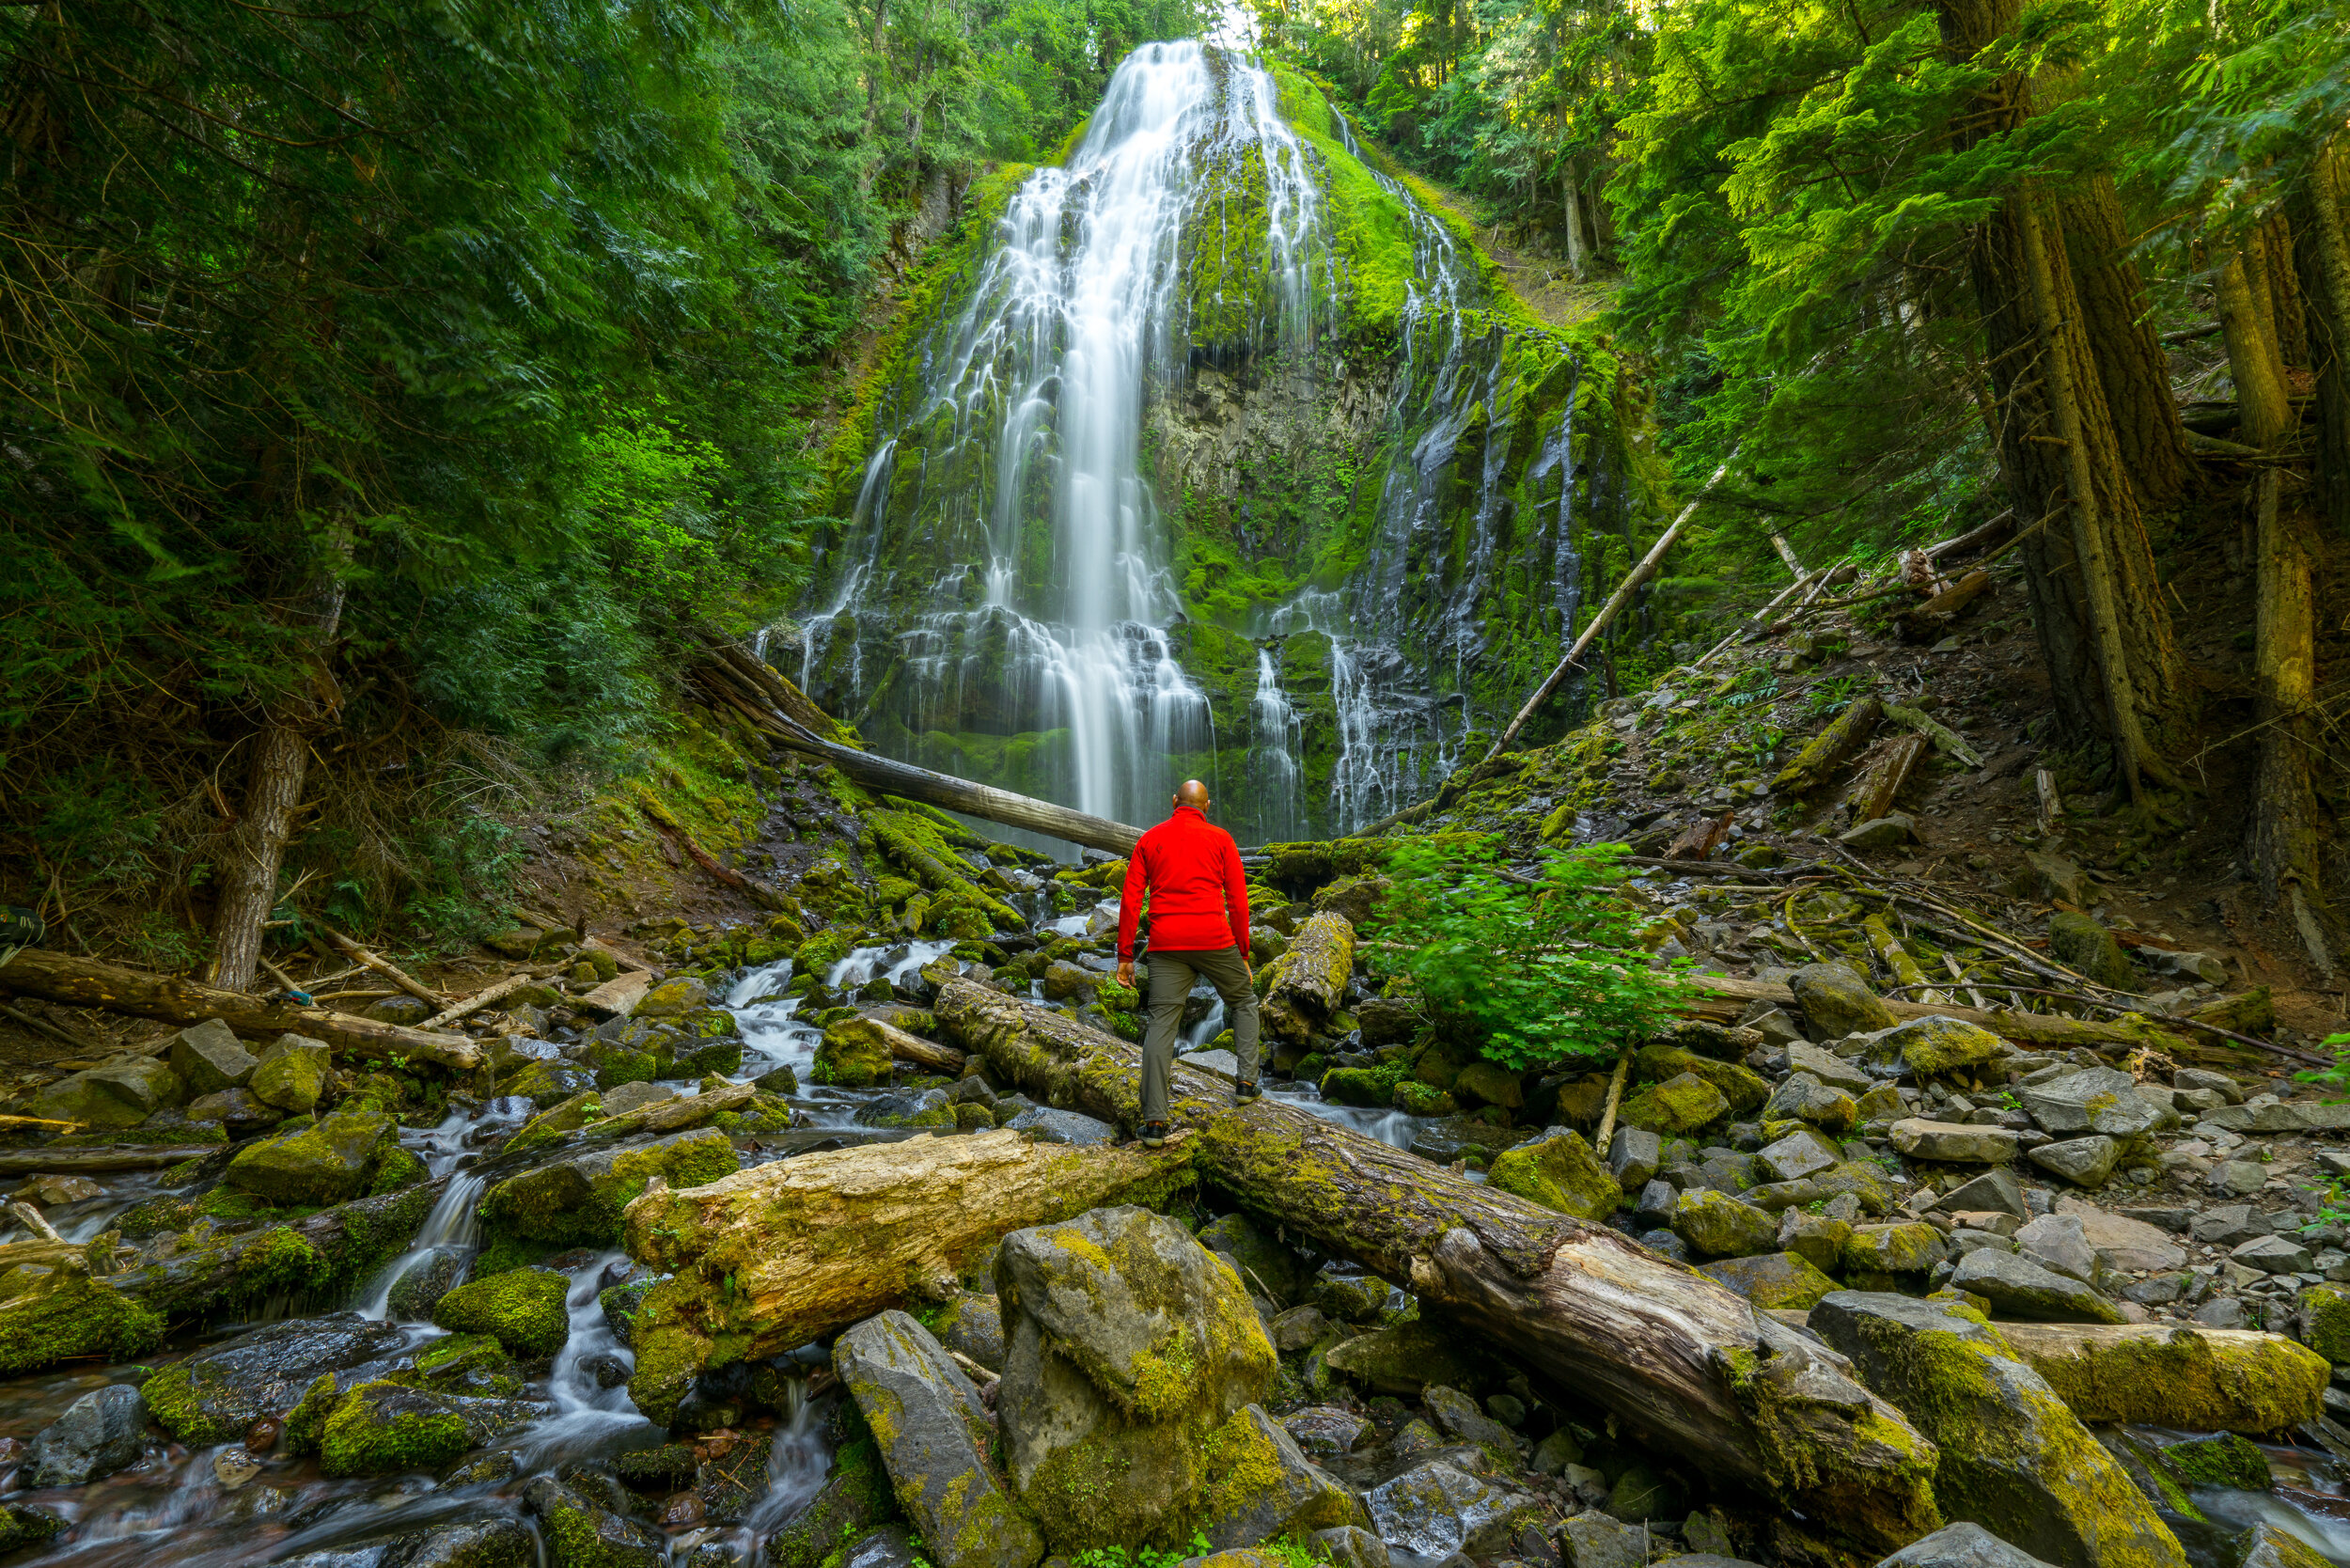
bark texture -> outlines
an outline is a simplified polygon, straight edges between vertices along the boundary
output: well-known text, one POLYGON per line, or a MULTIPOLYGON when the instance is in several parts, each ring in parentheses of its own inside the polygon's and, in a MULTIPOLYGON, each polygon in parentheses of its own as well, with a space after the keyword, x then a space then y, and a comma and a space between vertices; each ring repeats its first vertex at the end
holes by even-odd
POLYGON ((2350 240, 2345 240, 2345 195, 2340 171, 2343 160, 2338 140, 2336 149, 2319 161, 2308 184, 2291 203, 2296 241, 2292 250, 2304 301, 2304 328, 2309 349, 2309 365, 2317 378, 2314 416, 2317 423, 2317 509, 2324 525, 2339 535, 2350 535, 2350 240))
POLYGON ((1082 1148, 1024 1141, 1018 1134, 1004 1131, 861 1147, 773 1162, 690 1189, 648 1188, 624 1213, 630 1256, 669 1278, 653 1286, 637 1323, 632 1396, 647 1416, 665 1421, 704 1366, 774 1356, 918 1297, 943 1298, 981 1252, 1008 1232, 1121 1201, 1145 1201, 1188 1180, 1189 1149, 1082 1148))
POLYGON ((269 1039, 290 1032, 323 1042, 337 1051, 376 1058, 404 1056, 457 1070, 471 1070, 481 1062, 479 1048, 468 1038, 384 1023, 315 1007, 300 1007, 206 986, 183 979, 127 968, 44 949, 27 949, 0 968, 0 988, 67 1005, 102 1008, 184 1026, 217 1017, 243 1038, 269 1039))
POLYGON ((2119 451, 2140 508, 2153 512, 2175 506, 2195 479, 2177 407, 2170 387, 2168 356, 2151 320, 2142 279, 2127 253, 2131 238, 2110 178, 2101 173, 2076 182, 2058 207, 2075 290, 2119 451))
MULTIPOLYGON (((1264 1100, 1235 1110, 1221 1080, 1179 1065, 1170 1120, 1195 1131, 1198 1170, 1271 1221, 1400 1282, 1574 1392, 1601 1401, 1624 1421, 1708 1468, 1764 1491, 1852 1550, 1878 1556, 1933 1528, 1935 1449, 1898 1412, 1848 1378, 1841 1360, 1807 1344, 1729 1290, 1617 1234, 1499 1191, 1306 1113, 1264 1100)), ((934 1011, 996 1073, 1049 1103, 1131 1122, 1139 1112, 1140 1063, 1136 1048, 1032 1004, 960 979, 942 988, 934 1011)))

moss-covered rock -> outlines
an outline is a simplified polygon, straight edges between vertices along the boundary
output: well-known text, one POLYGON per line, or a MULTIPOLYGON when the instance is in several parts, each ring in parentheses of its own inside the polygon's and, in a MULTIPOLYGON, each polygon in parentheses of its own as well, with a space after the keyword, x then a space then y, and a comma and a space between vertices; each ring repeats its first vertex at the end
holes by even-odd
POLYGON ((162 1340, 163 1321, 153 1309, 91 1276, 87 1250, 79 1245, 33 1243, 0 1247, 0 1376, 13 1376, 71 1359, 127 1360, 151 1349, 162 1340))
POLYGON ((1324 1355, 1324 1365, 1374 1393, 1417 1398, 1431 1383, 1471 1391, 1490 1385, 1493 1370, 1474 1347, 1431 1325, 1415 1321, 1384 1327, 1340 1341, 1324 1355))
POLYGON ((1927 1075, 1946 1074, 1984 1064, 2008 1055, 2010 1048, 2001 1038, 1978 1025, 1938 1015, 1908 1020, 1880 1037, 1878 1047, 1897 1049, 1913 1072, 1927 1075))
POLYGON ((183 1103, 188 1097, 185 1084, 164 1060, 150 1058, 133 1059, 75 1073, 38 1090, 31 1096, 28 1114, 46 1119, 72 1121, 102 1131, 134 1127, 161 1109, 183 1103))
POLYGON ((1700 1258, 1744 1257, 1776 1251, 1778 1224, 1772 1215, 1740 1200, 1709 1188, 1690 1187, 1678 1194, 1668 1219, 1669 1228, 1700 1258))
POLYGON ((701 980, 688 977, 668 980, 648 992, 632 1011, 632 1017, 642 1019, 681 1017, 708 1004, 709 989, 701 980))
POLYGON ((498 1095, 529 1099, 542 1110, 599 1087, 597 1072, 558 1058, 525 1060, 499 1079, 496 1087, 498 1095))
POLYGON ((266 1105, 293 1115, 310 1115, 323 1095, 331 1068, 330 1050, 323 1042, 288 1033, 265 1047, 247 1087, 266 1105))
POLYGON ((367 1194, 385 1161, 399 1152, 397 1123, 390 1115, 366 1105, 348 1105, 314 1122, 290 1118, 279 1130, 244 1147, 228 1166, 224 1178, 228 1184, 275 1204, 332 1206, 367 1194))
POLYGON ((569 1097, 531 1117, 501 1148, 501 1154, 511 1154, 557 1142, 565 1136, 604 1117, 600 1090, 589 1089, 569 1097))
POLYGON ((331 1476, 436 1470, 456 1459, 473 1446, 463 1419, 439 1397, 385 1380, 352 1388, 326 1418, 321 1435, 321 1468, 331 1476))
POLYGON ((1852 1233, 1843 1249, 1843 1265, 1847 1270, 1899 1275, 1921 1275, 1929 1272, 1946 1256, 1947 1247, 1938 1229, 1922 1222, 1858 1226, 1852 1233))
POLYGON ((1517 1145, 1496 1155, 1488 1169, 1488 1184, 1552 1209, 1594 1221, 1604 1220, 1615 1212, 1623 1198, 1618 1181, 1577 1132, 1567 1131, 1517 1145))
POLYGON ((893 1055, 886 1036, 873 1020, 859 1015, 828 1026, 816 1051, 810 1075, 813 1083, 855 1088, 888 1082, 893 1070, 893 1055))
POLYGON ((549 1269, 523 1268, 469 1282, 444 1294, 433 1308, 433 1321, 439 1326, 456 1332, 492 1335, 513 1356, 551 1356, 560 1350, 569 1337, 568 1279, 549 1269))
POLYGON ((1783 1251, 1720 1260, 1700 1265, 1700 1271, 1747 1298, 1757 1309, 1806 1310, 1838 1287, 1836 1282, 1795 1251, 1783 1251))
POLYGON ((1743 1116, 1762 1105, 1770 1096, 1770 1084, 1757 1073, 1738 1063, 1716 1059, 1677 1045, 1653 1044, 1642 1047, 1636 1056, 1635 1071, 1641 1081, 1661 1083, 1685 1074, 1693 1074, 1717 1089, 1728 1104, 1731 1114, 1743 1116))
POLYGON ((2052 958, 2099 984, 2120 991, 2136 993, 2143 983, 2113 933, 2090 915, 2060 910, 2049 920, 2049 951, 2052 958))
POLYGON ((2184 1568, 2186 1560, 2177 1542, 2124 1470, 2049 1387, 1985 1321, 1966 1309, 1896 1295, 1838 1291, 1810 1309, 1810 1328, 1853 1361, 1865 1385, 1899 1406, 1938 1448, 1934 1491, 1946 1514, 1972 1521, 2047 1562, 2100 1568, 2184 1568))
POLYGON ((2280 1335, 2176 1325, 2006 1324, 2001 1335, 2083 1421, 2158 1426, 2195 1432, 2225 1431, 2259 1435, 2284 1432, 2319 1417, 2330 1372, 2324 1357, 2280 1335))
POLYGON ((769 1568, 822 1568, 841 1544, 899 1516, 896 1499, 874 1442, 869 1436, 847 1444, 835 1453, 832 1471, 811 1500, 765 1541, 769 1568))
POLYGON ((554 1245, 619 1246, 622 1212, 656 1175, 678 1189, 703 1185, 740 1169, 742 1161, 722 1129, 697 1128, 662 1137, 605 1144, 561 1155, 491 1187, 480 1207, 486 1233, 494 1240, 509 1238, 554 1245))
POLYGON ((1685 1072, 1627 1098, 1620 1110, 1622 1123, 1665 1137, 1687 1137, 1712 1124, 1729 1114, 1730 1103, 1717 1088, 1694 1074, 1685 1072))
POLYGON ((2302 1340, 2309 1347, 2335 1366, 2350 1364, 2350 1288, 2326 1282, 2305 1289, 2299 1297, 2302 1340))
POLYGON ((1841 964, 1816 963, 1800 966, 1790 976, 1789 984, 1811 1026, 1814 1039, 1832 1040, 1850 1034, 1891 1028, 1898 1021, 1889 1009, 1852 969, 1841 964))

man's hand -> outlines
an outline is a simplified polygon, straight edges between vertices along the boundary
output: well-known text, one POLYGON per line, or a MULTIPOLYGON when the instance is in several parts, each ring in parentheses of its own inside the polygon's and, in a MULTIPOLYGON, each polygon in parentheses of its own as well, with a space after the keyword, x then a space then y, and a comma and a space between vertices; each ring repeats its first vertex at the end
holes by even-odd
POLYGON ((1120 961, 1116 972, 1116 981, 1122 987, 1132 989, 1135 984, 1135 965, 1132 959, 1120 961))

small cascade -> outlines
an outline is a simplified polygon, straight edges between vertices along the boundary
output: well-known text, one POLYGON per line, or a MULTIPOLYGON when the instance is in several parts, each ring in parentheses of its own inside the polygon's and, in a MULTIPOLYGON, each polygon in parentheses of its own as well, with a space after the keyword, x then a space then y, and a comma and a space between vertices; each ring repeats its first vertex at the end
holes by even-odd
POLYGON ((491 1101, 478 1115, 456 1111, 409 1147, 424 1161, 428 1175, 448 1183, 405 1253, 386 1264, 361 1289, 353 1305, 359 1316, 380 1322, 390 1317, 390 1295, 400 1278, 443 1250, 470 1254, 476 1245, 478 1202, 487 1183, 482 1175, 456 1168, 467 1151, 494 1144, 521 1127, 536 1108, 528 1099, 502 1098, 491 1101))
POLYGON ((1274 648, 1264 645, 1258 650, 1257 686, 1251 704, 1249 797, 1256 827, 1254 838, 1261 842, 1287 842, 1302 834, 1297 811, 1302 779, 1299 757, 1303 723, 1281 685, 1274 648))

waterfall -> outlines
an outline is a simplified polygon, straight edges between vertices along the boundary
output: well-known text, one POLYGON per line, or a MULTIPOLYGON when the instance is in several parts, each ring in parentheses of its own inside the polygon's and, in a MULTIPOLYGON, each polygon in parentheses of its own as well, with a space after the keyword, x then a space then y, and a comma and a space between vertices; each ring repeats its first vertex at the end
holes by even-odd
POLYGON ((1281 842, 1295 839, 1300 831, 1297 814, 1301 779, 1299 753, 1303 727, 1298 713, 1282 688, 1274 649, 1270 645, 1258 648, 1257 684, 1250 710, 1250 784, 1257 842, 1281 842))

